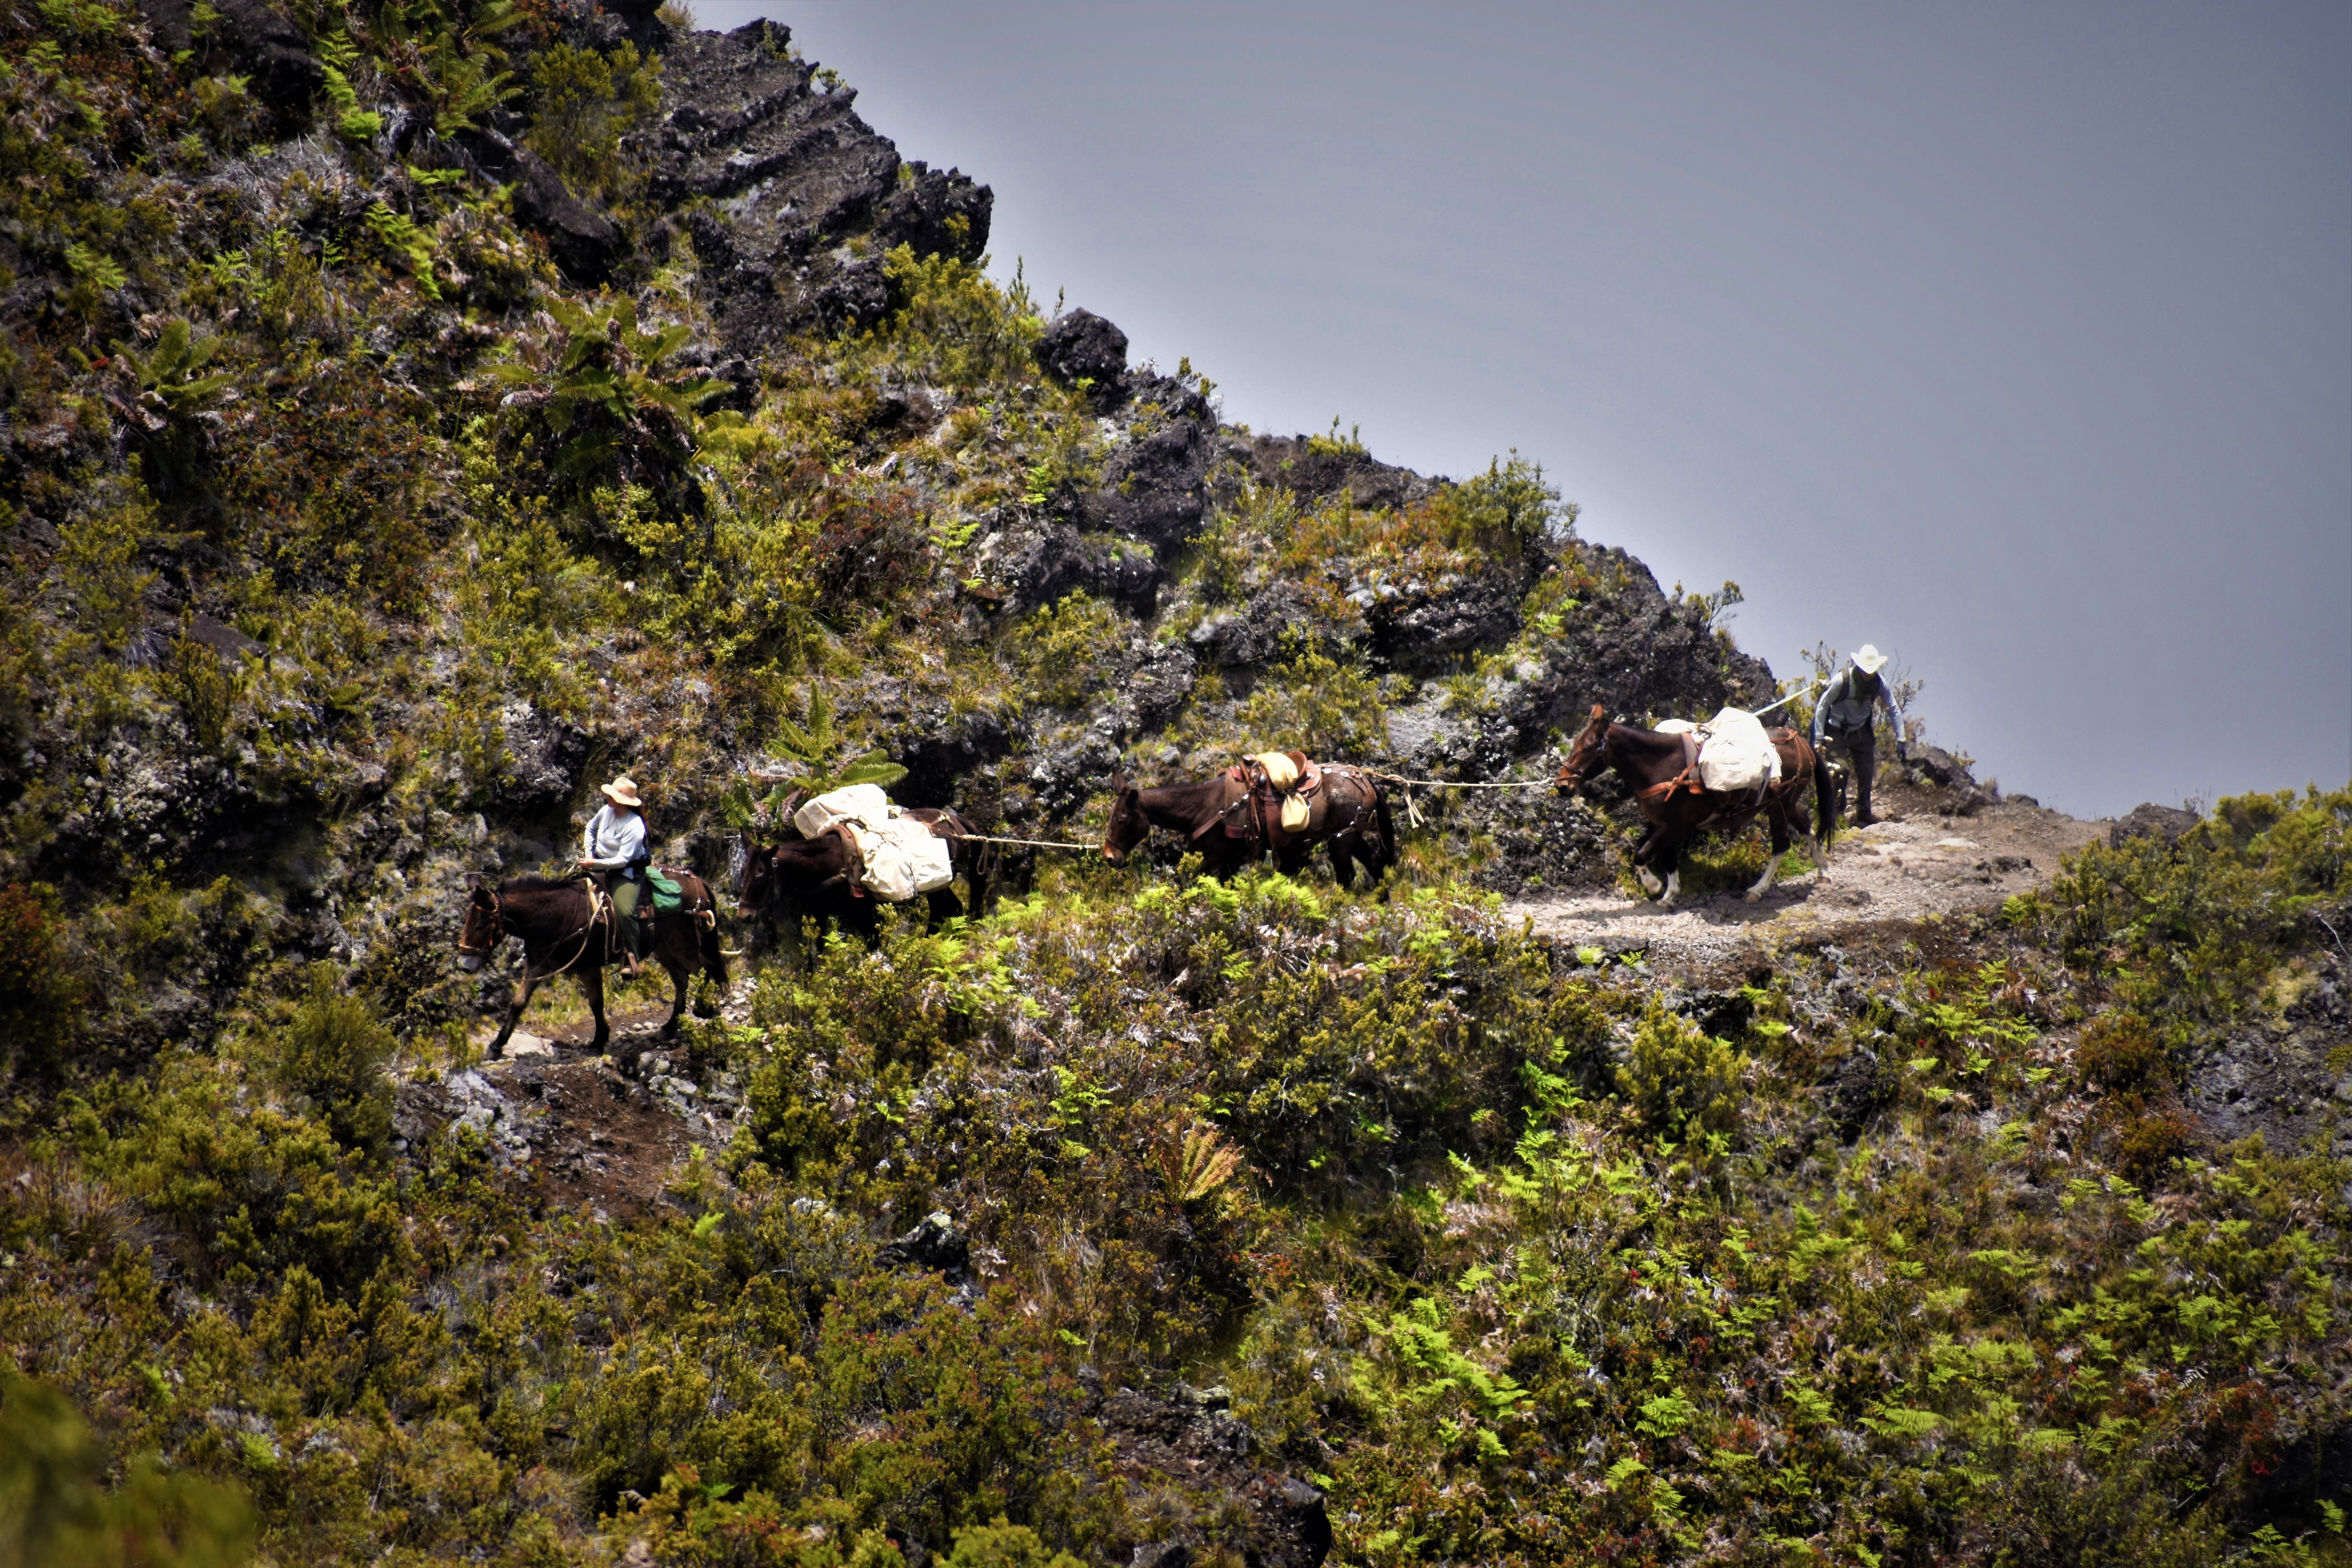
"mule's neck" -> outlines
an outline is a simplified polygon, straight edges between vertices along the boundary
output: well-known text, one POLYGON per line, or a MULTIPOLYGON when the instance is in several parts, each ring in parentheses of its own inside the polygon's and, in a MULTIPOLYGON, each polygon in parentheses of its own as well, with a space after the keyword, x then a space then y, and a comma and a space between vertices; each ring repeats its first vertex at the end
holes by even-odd
POLYGON ((1188 831, 1198 825, 1204 815, 1219 808, 1223 803, 1224 780, 1221 777, 1210 780, 1139 791, 1139 805, 1147 820, 1159 828, 1188 831))

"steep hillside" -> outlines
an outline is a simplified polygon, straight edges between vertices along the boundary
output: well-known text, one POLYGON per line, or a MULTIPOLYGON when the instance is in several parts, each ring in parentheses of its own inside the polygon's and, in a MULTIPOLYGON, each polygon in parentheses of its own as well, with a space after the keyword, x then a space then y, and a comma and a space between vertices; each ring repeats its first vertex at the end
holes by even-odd
MULTIPOLYGON (((2352 793, 2250 797, 2112 841, 1979 788, 1942 752, 1885 781, 1906 822, 1737 926, 1709 903, 1672 927, 1618 896, 1631 806, 1619 790, 1414 791, 1401 867, 1375 889, 1264 872, 1204 881, 1167 840, 1129 868, 1046 852, 970 921, 799 947, 729 917, 735 982, 632 1076, 587 1051, 576 993, 545 992, 507 1061, 481 1060, 516 955, 466 974, 452 951, 469 880, 562 868, 598 783, 625 771, 645 784, 660 858, 730 887, 774 782, 878 751, 905 770, 892 793, 1015 837, 1092 842, 1116 772, 1177 780, 1275 744, 1421 779, 1541 784, 1584 711, 1692 716, 1785 689, 1721 628, 1734 594, 1671 594, 1625 552, 1582 541, 1556 485, 1515 453, 1456 481, 1383 465, 1341 430, 1277 437, 1229 424, 1196 369, 1134 363, 1115 324, 988 276, 989 189, 900 156, 779 26, 709 35, 638 5, 49 1, 0 19, 0 1546, 27 1561, 956 1563, 2344 1559, 2347 850, 2352 793)), ((1761 870, 1753 838, 1698 857, 1698 895, 1761 870)), ((624 1037, 643 1045, 653 982, 620 994, 624 1037)))

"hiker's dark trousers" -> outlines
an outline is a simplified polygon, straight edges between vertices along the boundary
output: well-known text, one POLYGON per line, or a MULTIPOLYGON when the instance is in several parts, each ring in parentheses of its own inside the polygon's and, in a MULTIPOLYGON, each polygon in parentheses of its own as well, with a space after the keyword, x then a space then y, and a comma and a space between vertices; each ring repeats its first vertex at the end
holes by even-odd
POLYGON ((1875 770, 1874 731, 1864 730, 1827 742, 1831 749, 1844 753, 1855 782, 1853 822, 1865 826, 1874 820, 1872 799, 1875 770))

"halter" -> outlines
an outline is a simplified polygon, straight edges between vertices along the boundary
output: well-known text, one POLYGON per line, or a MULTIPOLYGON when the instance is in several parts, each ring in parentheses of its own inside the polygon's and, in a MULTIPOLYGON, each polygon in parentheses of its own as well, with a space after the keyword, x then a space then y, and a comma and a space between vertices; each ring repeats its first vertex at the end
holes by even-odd
POLYGON ((486 958, 501 945, 506 937, 501 894, 495 889, 487 890, 492 910, 491 931, 487 946, 470 946, 465 940, 462 925, 457 950, 460 955, 486 958))

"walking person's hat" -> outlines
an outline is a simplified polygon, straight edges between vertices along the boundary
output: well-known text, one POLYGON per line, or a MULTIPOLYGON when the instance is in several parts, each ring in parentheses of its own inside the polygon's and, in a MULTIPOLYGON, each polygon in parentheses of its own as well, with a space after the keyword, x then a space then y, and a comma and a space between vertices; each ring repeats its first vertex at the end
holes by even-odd
POLYGON ((1874 675, 1888 661, 1888 656, 1881 653, 1873 645, 1865 643, 1851 656, 1853 664, 1865 674, 1874 675))

